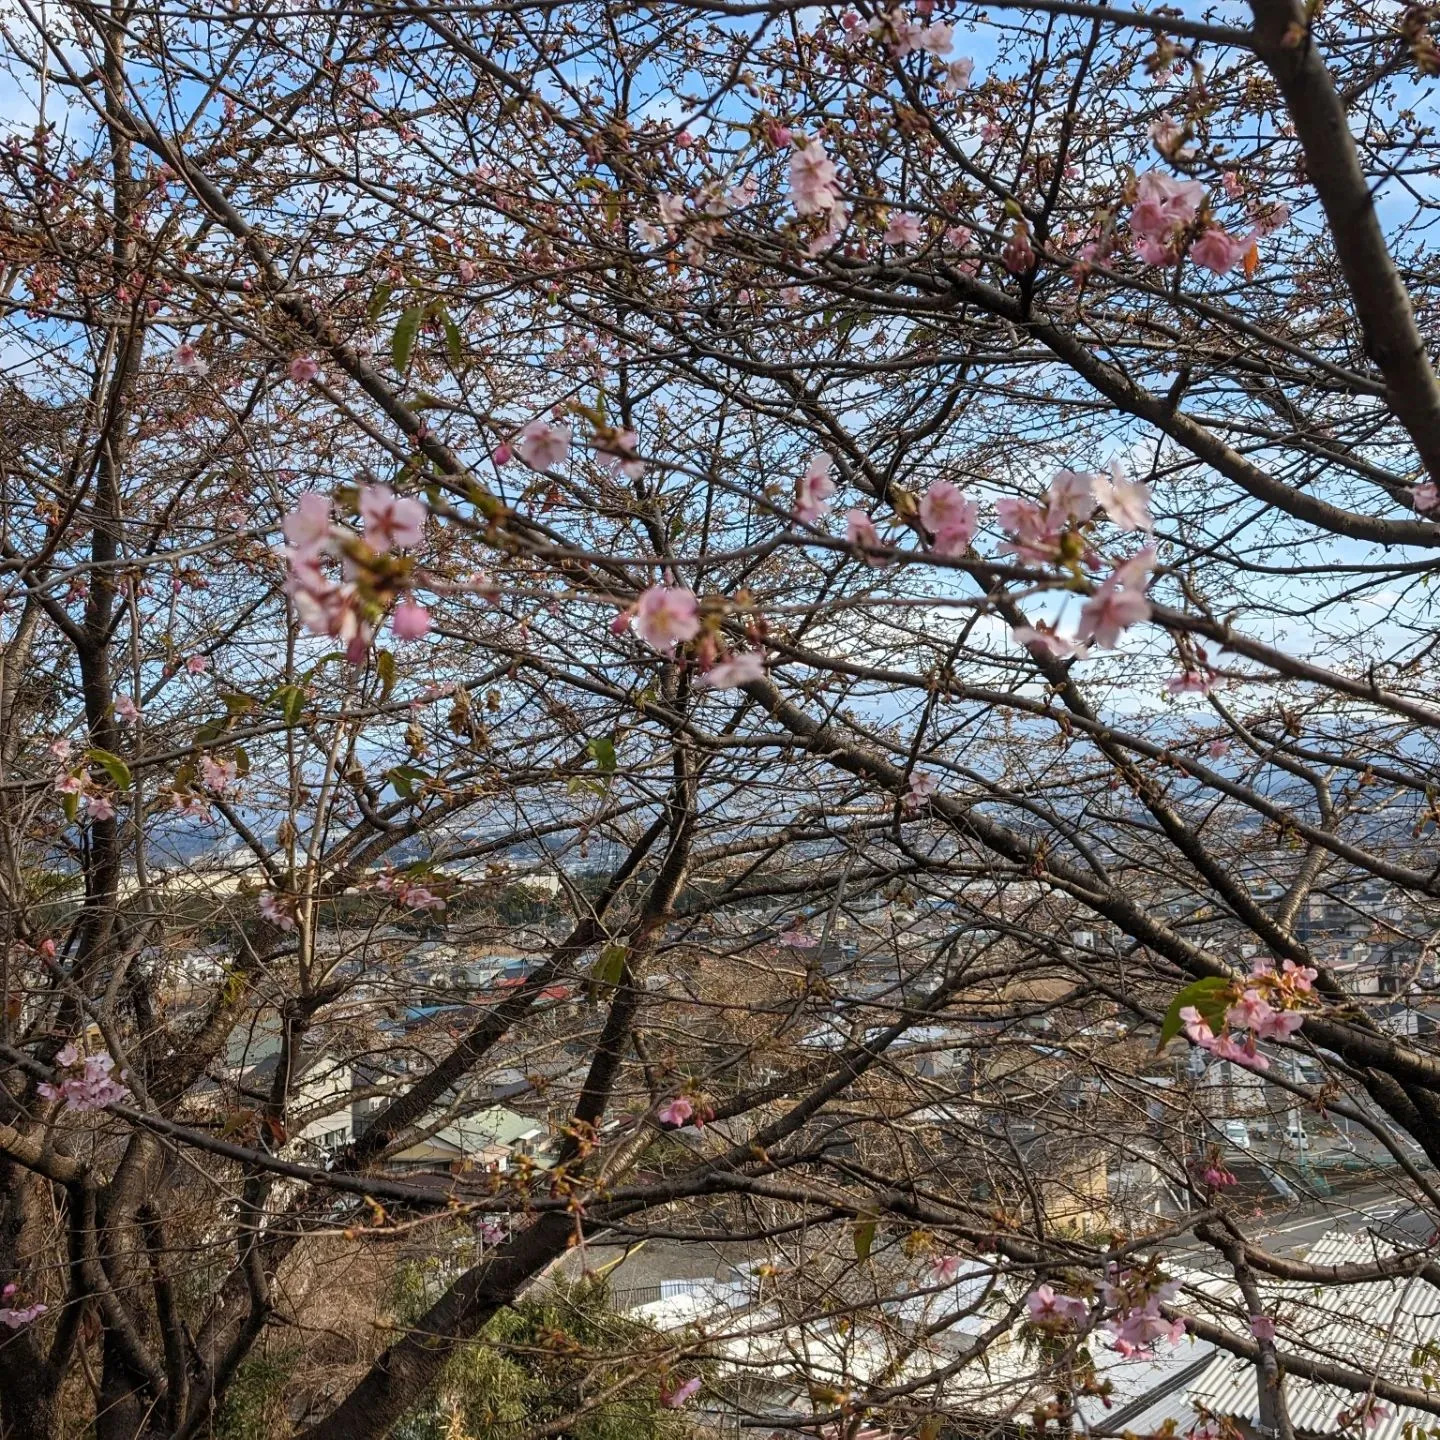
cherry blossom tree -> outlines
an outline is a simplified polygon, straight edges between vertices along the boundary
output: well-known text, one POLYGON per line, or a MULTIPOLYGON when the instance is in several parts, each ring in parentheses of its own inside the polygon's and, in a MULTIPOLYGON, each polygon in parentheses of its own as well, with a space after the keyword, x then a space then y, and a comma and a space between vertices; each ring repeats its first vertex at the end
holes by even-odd
MULTIPOLYGON (((1052 0, 880 9, 723 0, 652 6, 158 7, 17 1, 1 33, 13 96, 0 163, 6 422, 0 441, 0 990, 0 1434, 204 1435, 245 1366, 314 1302, 361 1303, 316 1255, 366 1256, 458 1226, 480 1242, 419 1319, 368 1344, 288 1409, 306 1440, 386 1435, 510 1302, 602 1240, 749 1235, 798 1318, 866 1307, 982 1268, 1036 1355, 1022 1401, 1066 1427, 1099 1380, 1094 1351, 1149 1352, 1191 1334, 1256 1363, 1264 1421, 1288 1436, 1287 1380, 1353 1394, 1335 1427, 1371 1424, 1382 1405, 1440 1412, 1424 1380, 1317 1352, 1303 1324, 1267 1315, 1259 1280, 1440 1283, 1426 1247, 1335 1273, 1272 1251, 1184 1082, 1148 1117, 1145 1086, 1182 1054, 1253 1085, 1275 1111, 1339 1117, 1363 1137, 1397 1195, 1440 1216, 1440 1057, 1422 1029, 1436 927, 1433 580, 1440 454, 1429 88, 1439 65, 1430 10, 1250 0, 1194 15, 1052 0), (435 1181, 396 1171, 391 1159, 537 1053, 558 1064, 543 1092, 553 1163, 435 1181), (477 952, 523 942, 526 977, 417 1039, 417 944, 439 926, 477 952), (1078 1153, 1105 1169, 1143 1158, 1183 1202, 1168 1221, 1117 1200, 1088 1231, 1073 1224, 1078 1153), (329 1156, 305 1148, 315 1056, 349 1074, 370 1123, 329 1156), (1165 1270, 1168 1243, 1201 1247, 1228 1267, 1241 1301, 1219 1309, 1165 1270), (519 851, 548 871, 555 899, 520 912, 502 864, 519 851), (1316 916, 1394 956, 1381 984, 1316 916), (918 1064, 937 1027, 964 1062, 944 1080, 918 1064), (1019 1146, 1006 1126, 1028 1113, 1071 1146, 1019 1146), (275 1038, 263 1084, 244 1061, 257 1030, 275 1038), (1062 1061, 1052 1081, 1034 1059, 1037 1032, 1062 1061)), ((892 1370, 812 1387, 811 1429, 869 1425, 932 1437, 967 1414, 953 1369, 910 1339, 892 1370)), ((702 1402, 704 1356, 671 1339, 606 1362, 682 1407, 702 1402)))

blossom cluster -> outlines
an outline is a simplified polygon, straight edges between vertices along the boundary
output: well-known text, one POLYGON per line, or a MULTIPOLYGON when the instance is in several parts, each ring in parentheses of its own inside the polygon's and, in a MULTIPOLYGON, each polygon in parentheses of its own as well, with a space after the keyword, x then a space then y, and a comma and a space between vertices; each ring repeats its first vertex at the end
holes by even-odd
MULTIPOLYGON (((363 527, 363 542, 351 532, 332 524, 333 504, 329 497, 312 491, 302 495, 283 523, 289 572, 286 587, 302 624, 313 633, 342 640, 350 663, 359 664, 364 659, 386 599, 405 578, 402 569, 385 561, 391 553, 420 546, 427 510, 419 500, 397 496, 389 486, 377 484, 360 488, 357 510, 363 527), (338 581, 322 565, 327 556, 342 560, 341 577, 338 581)), ((396 608, 391 625, 398 639, 418 639, 429 630, 429 617, 423 606, 406 598, 396 608)))
POLYGON ((1168 1320, 1161 1314, 1161 1307, 1175 1298, 1180 1289, 1180 1282, 1160 1279, 1152 1268, 1122 1270, 1112 1265, 1108 1280, 1102 1284, 1102 1296, 1106 1305, 1113 1313, 1105 1323, 1112 1337, 1112 1347, 1124 1356, 1132 1356, 1148 1350, 1162 1340, 1174 1345, 1184 1336, 1185 1324, 1183 1318, 1168 1320))
POLYGON ((288 897, 278 895, 270 890, 261 892, 256 906, 263 919, 285 933, 294 932, 297 928, 297 922, 294 910, 294 902, 288 897))
POLYGON ((1053 1332, 1068 1329, 1077 1329, 1085 1325, 1090 1317, 1090 1305, 1082 1298, 1055 1291, 1049 1284, 1042 1284, 1029 1294, 1026 1301, 1028 1320, 1035 1326, 1053 1332))
POLYGON ((113 820, 116 814, 113 797, 109 791, 97 785, 83 766, 71 765, 72 745, 68 739, 61 738, 49 745, 49 753, 58 763, 53 782, 55 792, 60 795, 77 797, 78 802, 84 804, 87 817, 93 821, 113 820))
POLYGON ((683 1407, 698 1391, 702 1383, 700 1377, 693 1377, 672 1388, 662 1386, 660 1390, 660 1401, 665 1408, 676 1409, 683 1407))
POLYGON ((1255 1048, 1258 1040, 1288 1038, 1302 1026, 1305 1017, 1297 1007, 1312 992, 1317 970, 1286 960, 1278 973, 1269 961, 1259 961, 1224 1013, 1225 1024, 1244 1035, 1243 1041, 1232 1034, 1217 1034, 1210 1021, 1196 1006, 1184 1006, 1179 1013, 1185 1035, 1196 1045, 1223 1059, 1260 1071, 1269 1069, 1269 1058, 1255 1048))
POLYGON ((18 1329, 31 1322, 47 1311, 48 1307, 44 1303, 36 1302, 26 1306, 17 1306, 12 1303, 19 1287, 13 1282, 5 1285, 0 1291, 0 1318, 0 1326, 12 1329, 18 1329))
POLYGON ((695 657, 700 670, 699 683, 707 688, 728 689, 763 679, 765 671, 764 654, 759 650, 732 651, 722 656, 712 632, 703 633, 699 598, 689 588, 669 583, 647 587, 632 607, 620 613, 612 624, 612 633, 619 635, 630 629, 649 647, 667 658, 673 658, 677 647, 698 640, 695 657))
POLYGON ((1250 253, 1257 240, 1283 222, 1286 217, 1283 211, 1268 217, 1243 236, 1234 236, 1207 217, 1201 218, 1206 192, 1201 181, 1178 180, 1154 169, 1137 177, 1135 201, 1130 211, 1129 229, 1137 254, 1144 263, 1159 267, 1173 266, 1185 252, 1196 264, 1220 276, 1228 273, 1250 253))
POLYGON ((125 1072, 112 1076, 116 1061, 106 1052, 83 1057, 73 1042, 65 1045, 54 1058, 57 1069, 69 1071, 56 1085, 44 1081, 37 1088, 39 1094, 46 1099, 64 1101, 68 1109, 76 1111, 94 1111, 125 1100, 131 1093, 123 1083, 125 1072))
MULTIPOLYGON (((1129 1357, 1149 1350, 1161 1340, 1176 1344, 1186 1331, 1183 1319, 1166 1320, 1160 1308, 1174 1298, 1180 1287, 1178 1282, 1162 1279, 1152 1267, 1122 1270, 1112 1264, 1107 1281, 1100 1287, 1104 1305, 1111 1313, 1105 1322, 1114 1349, 1129 1357)), ((1053 1334, 1083 1329, 1091 1319, 1091 1303, 1081 1297, 1058 1292, 1048 1284, 1041 1284, 1025 1300, 1030 1324, 1053 1334)))
POLYGON ((682 1095, 673 1098, 658 1108, 656 1112, 656 1119, 663 1125, 670 1127, 681 1127, 693 1124, 698 1129, 703 1129, 705 1122, 712 1114, 704 1104, 698 1104, 689 1097, 682 1095))
POLYGON ((409 881, 403 875, 385 874, 376 879, 373 888, 383 894, 388 894, 397 905, 419 910, 437 910, 445 908, 446 901, 423 885, 409 881))

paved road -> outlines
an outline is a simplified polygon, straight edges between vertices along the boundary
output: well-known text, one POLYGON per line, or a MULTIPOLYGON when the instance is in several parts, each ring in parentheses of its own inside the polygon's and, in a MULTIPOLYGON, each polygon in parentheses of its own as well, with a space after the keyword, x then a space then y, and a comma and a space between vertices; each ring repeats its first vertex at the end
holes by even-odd
MULTIPOLYGON (((1387 1233, 1402 1243, 1415 1244, 1425 1241, 1424 1222, 1417 1231, 1413 1222, 1402 1230, 1396 1230, 1393 1222, 1415 1210, 1411 1202, 1397 1197, 1394 1185, 1372 1184, 1305 1204, 1289 1212, 1250 1221, 1244 1227, 1248 1236, 1275 1253, 1303 1256, 1325 1233, 1338 1229, 1354 1232, 1371 1227, 1383 1236, 1387 1233)), ((1198 1258, 1215 1253, 1207 1247, 1183 1243, 1176 1246, 1175 1254, 1198 1258)))

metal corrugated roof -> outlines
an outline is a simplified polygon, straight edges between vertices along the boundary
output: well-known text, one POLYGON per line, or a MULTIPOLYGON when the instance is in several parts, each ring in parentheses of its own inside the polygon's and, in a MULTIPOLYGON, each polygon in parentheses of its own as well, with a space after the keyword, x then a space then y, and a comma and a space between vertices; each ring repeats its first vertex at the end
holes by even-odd
MULTIPOLYGON (((1366 1375, 1378 1374, 1413 1384, 1412 1356, 1416 1348, 1440 1340, 1440 1303, 1431 1287, 1412 1276, 1347 1285, 1322 1285, 1265 1279, 1259 1282, 1267 1312, 1277 1319, 1277 1341, 1282 1353, 1290 1346, 1332 1359, 1366 1375)), ((1128 1415, 1126 1428, 1138 1434, 1153 1433, 1171 1419, 1182 1435, 1199 1421, 1199 1408, 1254 1425, 1260 1424, 1255 1362, 1218 1353, 1195 1379, 1128 1415)), ((1284 1386, 1287 1406, 1295 1431, 1333 1432, 1337 1415, 1361 1398, 1349 1390, 1288 1375, 1284 1386)), ((1394 1247, 1371 1235, 1330 1232, 1313 1247, 1306 1259, 1317 1266, 1365 1263, 1397 1252, 1394 1247)), ((1368 1434, 1369 1440, 1403 1440, 1407 1424, 1429 1429, 1435 1417, 1410 1407, 1387 1407, 1391 1412, 1368 1434)))

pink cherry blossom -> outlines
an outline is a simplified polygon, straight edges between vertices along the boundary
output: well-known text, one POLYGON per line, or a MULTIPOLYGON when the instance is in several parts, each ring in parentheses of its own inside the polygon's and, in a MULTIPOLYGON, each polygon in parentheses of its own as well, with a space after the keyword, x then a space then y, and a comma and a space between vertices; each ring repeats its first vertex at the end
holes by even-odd
POLYGON ((959 92, 969 89, 972 81, 974 62, 968 58, 962 58, 951 62, 947 65, 945 78, 941 85, 942 93, 952 96, 959 92))
POLYGON ((362 661, 371 636, 371 628, 360 612, 357 587, 352 583, 337 584, 323 573, 315 560, 304 556, 292 555, 290 572, 286 582, 286 592, 293 600, 298 618, 311 633, 332 636, 345 642, 347 658, 357 664, 362 661))
POLYGON ((1338 1429, 1346 1429, 1359 1420, 1366 1432, 1376 1429, 1391 1413, 1388 1407, 1382 1404, 1372 1395, 1366 1395, 1352 1408, 1343 1408, 1338 1412, 1335 1423, 1338 1429))
POLYGON ((202 781, 207 788, 217 793, 223 792, 236 777, 236 768, 234 763, 230 761, 216 760, 213 756, 203 755, 199 762, 202 781))
POLYGON ((197 676, 205 672, 209 666, 209 659, 205 655, 196 653, 189 656, 185 663, 185 669, 191 676, 197 676))
POLYGON ((1248 1036, 1245 1043, 1238 1042, 1232 1035, 1218 1036, 1212 1046, 1208 1047, 1217 1058, 1229 1061, 1255 1071, 1267 1071, 1270 1064, 1269 1057, 1255 1050, 1255 1036, 1248 1036))
POLYGON ((552 470, 562 463, 569 454, 572 438, 569 426, 549 423, 536 419, 525 427, 515 448, 524 462, 533 469, 540 471, 552 470))
POLYGON ((1252 1026, 1253 1032, 1258 1039, 1287 1039, 1301 1028, 1304 1022, 1304 1013, 1293 1010, 1279 1010, 1272 1007, 1267 1015, 1258 1017, 1257 1023, 1252 1026))
POLYGON ((693 1377, 669 1391, 662 1386, 659 1399, 665 1408, 679 1409, 699 1391, 702 1382, 699 1377, 693 1377))
POLYGON ((1227 1009, 1226 1022, 1236 1028, 1258 1030, 1267 1021, 1272 1008, 1257 990, 1245 989, 1238 1000, 1227 1009))
POLYGON ((1204 187, 1199 181, 1177 181, 1159 171, 1152 170, 1140 176, 1137 185, 1137 198, 1130 215, 1130 231, 1142 259, 1153 265, 1171 265, 1177 257, 1177 235, 1192 223, 1204 198, 1204 187))
POLYGON ((780 933, 777 938, 783 944, 797 949, 815 948, 819 943, 810 933, 798 926, 780 933))
POLYGON ((1002 262, 1007 270, 1016 275, 1023 275, 1032 269, 1036 262, 1036 254, 1029 235, 1024 229, 1017 228, 1008 240, 1002 250, 1001 255, 1002 262))
POLYGON ((131 1094, 123 1083, 124 1072, 117 1077, 111 1075, 115 1062, 107 1052, 80 1058, 74 1044, 67 1044, 56 1057, 56 1067, 73 1072, 63 1076, 58 1084, 44 1082, 37 1086, 37 1093, 47 1099, 63 1101, 68 1109, 79 1112, 99 1110, 124 1100, 131 1094), (73 1073, 78 1063, 79 1073, 73 1073))
POLYGON ((78 775, 63 775, 56 778, 54 788, 59 793, 77 795, 81 794, 86 786, 82 777, 78 775))
POLYGON ((1095 507, 1094 488, 1095 477, 1089 474, 1062 469, 1053 474, 1047 489, 1046 502, 1047 517, 1066 522, 1082 521, 1089 518, 1095 507))
POLYGON ((1136 239, 1136 251, 1144 263, 1157 267, 1166 267, 1174 265, 1178 259, 1178 253, 1172 245, 1154 236, 1142 235, 1136 239))
POLYGON ((1185 1006, 1178 1012, 1184 1032, 1192 1042, 1208 1049, 1214 1043, 1215 1037, 1214 1032, 1209 1023, 1196 1006, 1185 1006))
POLYGON ((1063 636, 1042 624, 1038 627, 1018 626, 1012 629, 1012 638, 1018 643, 1035 652, 1055 658, 1085 658, 1088 654, 1087 647, 1063 636))
POLYGON ((638 479, 644 475, 646 466, 635 454, 638 443, 638 435, 634 430, 620 429, 596 441, 596 452, 606 457, 607 469, 618 470, 629 478, 638 479))
POLYGON ((114 702, 114 712, 117 718, 125 723, 134 724, 141 718, 141 710, 131 696, 122 693, 117 696, 114 702))
POLYGON ((1313 989, 1313 983, 1318 977, 1318 970, 1313 967, 1299 965, 1287 958, 1282 964, 1282 975, 1293 987, 1296 991, 1309 992, 1313 989))
POLYGON ((1150 1351, 1161 1339, 1172 1345, 1178 1344, 1185 1334, 1185 1323, 1182 1317, 1168 1322, 1161 1316, 1155 1302, 1118 1316, 1107 1322, 1107 1328, 1111 1331, 1113 1348, 1122 1355, 1132 1356, 1150 1351))
POLYGON ((295 553, 307 557, 315 556, 330 539, 332 503, 328 496, 312 491, 301 495, 294 508, 285 517, 282 528, 288 544, 295 553))
POLYGON ((1225 275, 1240 262, 1252 242, 1249 236, 1241 238, 1233 237, 1217 226, 1211 226, 1206 228, 1190 248, 1189 255, 1196 264, 1218 275, 1225 275))
POLYGON ((319 365, 313 358, 306 356, 295 356, 289 363, 287 372, 291 380, 301 384, 308 383, 317 379, 320 373, 319 365))
POLYGON ((693 1102, 685 1096, 677 1096, 656 1110, 656 1118, 663 1125, 675 1127, 684 1126, 691 1121, 695 1113, 693 1102))
POLYGON ((699 682, 708 688, 721 689, 736 688, 752 682, 763 680, 765 676, 764 652, 759 650, 748 650, 733 653, 726 659, 714 665, 702 674, 699 682))
POLYGON ((507 464, 513 459, 513 449, 510 443, 502 441, 494 447, 491 453, 491 460, 498 468, 507 464))
POLYGON ((1276 1334, 1276 1320, 1272 1317, 1263 1313, 1249 1316, 1249 1328, 1254 1338, 1260 1341, 1274 1341, 1276 1334))
POLYGON ((807 247, 807 254, 813 258, 822 254, 838 243, 841 238, 844 228, 848 221, 848 211, 844 205, 836 203, 829 212, 829 223, 824 233, 816 237, 807 247))
POLYGON ((172 353, 171 360, 175 369, 182 373, 203 376, 207 373, 208 367, 195 346, 187 341, 179 344, 172 353))
POLYGON ((425 607, 411 600, 406 600, 397 605, 391 617, 391 628, 396 637, 401 640, 418 640, 428 633, 430 626, 430 617, 425 607))
POLYGON ((1217 1164, 1211 1164, 1203 1170, 1201 1178, 1205 1185, 1211 1188, 1224 1188, 1238 1183, 1234 1174, 1224 1167, 1217 1164))
POLYGON ((922 238, 923 232, 919 218, 904 212, 894 212, 890 217, 882 238, 884 243, 894 246, 918 244, 922 238))
POLYGON ((12 1282, 4 1286, 0 1293, 0 1301, 5 1302, 0 1308, 0 1325, 10 1329, 18 1329, 34 1320, 47 1311, 48 1307, 42 1303, 33 1303, 28 1306, 18 1307, 11 1304, 18 1290, 18 1286, 12 1282))
POLYGON ((286 902, 269 890, 265 890, 259 897, 257 907, 262 918, 283 932, 294 932, 297 927, 294 915, 286 902))
POLYGON ((104 821, 114 819, 116 813, 114 805, 109 796, 103 793, 94 793, 86 797, 85 803, 88 816, 93 821, 104 821))
POLYGON ((415 548, 421 543, 427 511, 422 502, 411 497, 397 497, 389 485, 377 484, 364 487, 359 495, 359 511, 363 524, 366 543, 379 554, 393 549, 415 548))
POLYGON ((1152 608, 1141 592, 1117 587, 1112 576, 1081 607, 1078 631, 1079 638, 1093 641, 1102 648, 1115 648, 1123 630, 1149 619, 1152 608))
POLYGON ((887 557, 867 552, 883 544, 871 516, 861 509, 854 508, 846 512, 847 539, 850 543, 866 551, 865 557, 866 563, 875 568, 881 568, 889 563, 887 557))
POLYGON ((1440 489, 1434 482, 1424 481, 1414 487, 1411 498, 1413 507, 1418 513, 1427 514, 1435 510, 1440 503, 1440 489))
POLYGON ((834 210, 839 202, 836 165, 828 158, 821 141, 812 140, 791 154, 789 165, 789 190, 791 202, 798 216, 805 216, 834 210))
POLYGON ((927 26, 919 38, 918 49, 940 58, 949 53, 954 47, 954 24, 936 22, 927 26))
POLYGON ((905 801, 908 809, 919 809, 939 790, 939 782, 936 776, 927 773, 916 771, 911 775, 905 801))
POLYGON ((812 525, 828 508, 829 497, 835 493, 836 486, 832 477, 833 459, 827 452, 819 451, 811 456, 805 471, 797 483, 796 498, 792 513, 796 521, 812 525))
POLYGON ((1147 134, 1159 151, 1168 156, 1180 142, 1184 135, 1183 127, 1167 113, 1156 118, 1147 128, 1147 134))
POLYGON ((1123 530, 1152 533, 1154 524, 1149 507, 1150 494, 1149 487, 1143 482, 1132 482, 1125 476, 1118 463, 1112 462, 1109 476, 1093 476, 1092 487, 1096 502, 1104 509, 1113 523, 1123 530))
POLYGON ((930 1267, 930 1277, 936 1284, 951 1284, 963 1270, 965 1263, 964 1257, 957 1255, 945 1255, 935 1258, 930 1267))
POLYGON ((1208 695, 1214 687, 1217 678, 1212 670, 1186 670, 1166 681, 1166 691, 1173 695, 1183 695, 1187 694, 1208 695))
POLYGON ((919 510, 921 521, 934 537, 934 548, 939 554, 951 556, 963 553, 975 536, 979 525, 979 508, 951 482, 937 479, 929 488, 920 503, 919 510))
POLYGON ((1082 1325, 1089 1317, 1089 1307, 1083 1299, 1057 1292, 1048 1284, 1041 1284, 1027 1296, 1026 1303, 1030 1323, 1049 1327, 1082 1325))
POLYGON ((998 554, 1012 554, 1027 564, 1046 564, 1058 559, 1060 552, 1060 535, 1065 523, 1065 515, 1049 505, 1042 507, 1030 501, 1013 497, 1002 497, 996 504, 996 516, 1002 528, 1011 538, 997 546, 998 554))
POLYGON ((673 226, 680 224, 683 220, 685 215, 685 201, 683 197, 667 193, 659 195, 658 204, 661 219, 665 224, 673 226))
POLYGON ((676 644, 689 641, 699 633, 700 625, 697 597, 687 588, 661 585, 650 587, 642 593, 634 611, 633 626, 640 638, 658 652, 668 656, 673 654, 676 644))

